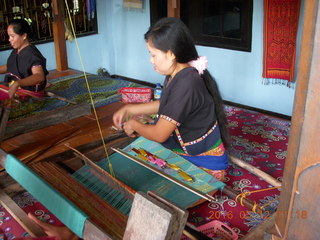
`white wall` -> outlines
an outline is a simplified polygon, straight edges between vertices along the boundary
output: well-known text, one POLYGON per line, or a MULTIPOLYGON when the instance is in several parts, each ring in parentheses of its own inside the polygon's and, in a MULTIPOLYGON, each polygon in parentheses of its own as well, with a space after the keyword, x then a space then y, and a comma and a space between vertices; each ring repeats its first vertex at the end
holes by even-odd
POLYGON ((198 51, 200 55, 205 55, 208 57, 210 66, 210 71, 217 81, 221 91, 223 99, 230 101, 263 109, 288 115, 292 115, 292 112, 294 96, 295 91, 285 86, 275 85, 262 85, 263 47, 263 0, 254 0, 253 22, 252 33, 252 51, 250 52, 233 51, 216 48, 211 48, 199 46, 198 51))
MULTIPOLYGON (((263 0, 254 0, 252 43, 252 52, 247 52, 235 51, 209 47, 197 46, 199 54, 207 56, 209 60, 209 70, 216 79, 218 83, 223 99, 234 102, 275 112, 287 115, 292 115, 293 102, 295 90, 287 88, 286 86, 272 85, 262 85, 262 67, 263 45, 263 0)), ((113 0, 113 4, 112 18, 117 24, 113 32, 114 36, 113 41, 117 41, 115 48, 115 71, 117 74, 152 82, 163 82, 163 77, 153 71, 152 67, 149 62, 149 54, 146 49, 144 44, 143 35, 149 27, 149 1, 145 1, 146 6, 142 12, 129 12, 125 10, 120 6, 121 0, 113 0)))
MULTIPOLYGON (((149 54, 146 48, 143 36, 150 24, 149 1, 144 1, 144 8, 141 10, 129 10, 122 7, 123 0, 98 0, 97 3, 99 33, 91 36, 79 38, 78 41, 81 54, 86 72, 95 73, 99 67, 104 67, 112 74, 116 74, 138 79, 154 83, 163 82, 163 77, 154 71, 149 60, 149 54)), ((254 0, 252 43, 252 52, 247 52, 235 51, 209 47, 197 46, 200 55, 206 55, 209 60, 209 70, 216 79, 218 83, 223 99, 230 101, 287 115, 292 115, 293 102, 295 91, 284 86, 274 85, 262 85, 263 28, 263 0, 254 0)), ((75 42, 71 43, 67 42, 67 50, 69 65, 70 68, 82 70, 75 42)), ((53 43, 36 45, 47 59, 48 69, 55 69, 55 60, 53 43)), ((0 64, 4 64, 10 51, 2 51, 0 54, 0 64)))

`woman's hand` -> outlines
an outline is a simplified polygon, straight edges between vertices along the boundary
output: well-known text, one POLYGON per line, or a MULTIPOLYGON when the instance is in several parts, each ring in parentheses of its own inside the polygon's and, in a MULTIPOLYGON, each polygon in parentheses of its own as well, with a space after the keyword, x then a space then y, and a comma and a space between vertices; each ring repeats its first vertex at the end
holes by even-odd
POLYGON ((50 237, 56 237, 57 240, 78 240, 79 238, 78 236, 73 233, 70 229, 64 226, 57 226, 43 222, 40 220, 34 215, 30 213, 28 213, 28 217, 31 219, 42 228, 45 233, 50 237))
POLYGON ((134 129, 134 125, 136 124, 136 120, 132 119, 128 121, 123 124, 123 128, 125 132, 128 135, 126 136, 132 137, 136 137, 137 135, 134 129))
POLYGON ((13 98, 16 92, 19 88, 19 85, 18 81, 14 81, 14 83, 9 87, 8 94, 10 98, 13 98))
POLYGON ((150 115, 155 114, 158 112, 159 106, 159 101, 152 101, 154 102, 145 103, 131 104, 127 104, 114 113, 113 118, 113 122, 115 126, 119 129, 122 129, 123 123, 129 119, 137 115, 144 115, 142 114, 150 115))
POLYGON ((129 115, 128 106, 123 106, 125 107, 120 108, 118 111, 113 114, 113 122, 115 126, 119 129, 122 129, 123 124, 126 120, 126 119, 128 116, 129 115))

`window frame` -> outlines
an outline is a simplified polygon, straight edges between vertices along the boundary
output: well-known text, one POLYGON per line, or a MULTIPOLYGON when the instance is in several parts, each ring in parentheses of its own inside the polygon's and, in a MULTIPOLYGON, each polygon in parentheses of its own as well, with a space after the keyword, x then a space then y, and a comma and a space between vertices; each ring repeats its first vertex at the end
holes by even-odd
MULTIPOLYGON (((52 15, 48 19, 50 35, 46 36, 42 38, 38 38, 39 33, 37 32, 40 23, 35 20, 38 13, 41 14, 46 10, 41 7, 41 3, 44 3, 44 0, 38 0, 40 3, 38 5, 40 6, 32 7, 28 6, 25 10, 25 5, 22 5, 23 12, 15 13, 9 8, 10 4, 6 3, 13 0, 3 0, 4 2, 0 4, 0 8, 3 12, 2 15, 3 21, 1 24, 2 28, 1 29, 2 31, 5 27, 5 33, 7 38, 8 38, 6 31, 7 26, 12 19, 17 16, 21 18, 28 17, 32 17, 32 26, 34 34, 37 36, 35 39, 31 39, 31 44, 42 44, 50 42, 54 42, 54 38, 53 34, 52 25, 54 19, 52 11, 52 5, 50 4, 49 8, 47 9, 52 15)), ((89 36, 89 35, 98 34, 98 26, 97 11, 97 7, 95 7, 94 18, 89 20, 87 19, 84 20, 86 25, 87 25, 88 31, 76 31, 76 38, 82 37, 89 36), (91 27, 88 27, 89 23, 91 27)), ((6 44, 0 44, 0 51, 4 51, 6 50, 13 49, 7 39, 6 44)), ((66 12, 66 8, 64 8, 64 13, 67 23, 69 20, 66 12)), ((75 18, 72 18, 73 24, 75 24, 75 18)), ((82 7, 82 11, 85 11, 86 7, 82 7)), ((24 4, 26 2, 20 1, 24 4)), ((67 0, 70 2, 72 0, 67 0)))
MULTIPOLYGON (((251 52, 252 38, 252 26, 253 4, 253 0, 240 0, 242 6, 240 14, 241 14, 240 33, 240 39, 208 35, 204 34, 202 28, 198 26, 203 26, 203 14, 202 7, 205 0, 180 0, 180 17, 188 27, 194 39, 195 44, 205 46, 221 48, 242 51, 251 52)), ((150 0, 150 16, 151 24, 155 23, 158 18, 163 17, 163 8, 167 8, 167 6, 161 6, 161 9, 159 10, 160 3, 163 4, 168 1, 162 0, 150 0)), ((221 2, 224 0, 218 0, 221 2)))

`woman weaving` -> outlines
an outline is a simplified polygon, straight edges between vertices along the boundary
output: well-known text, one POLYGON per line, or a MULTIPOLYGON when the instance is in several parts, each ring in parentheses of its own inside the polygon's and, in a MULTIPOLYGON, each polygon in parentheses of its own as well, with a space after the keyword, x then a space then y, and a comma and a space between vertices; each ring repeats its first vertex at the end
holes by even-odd
POLYGON ((205 57, 199 57, 191 36, 186 26, 179 19, 173 18, 165 18, 160 20, 146 32, 145 37, 147 47, 151 55, 151 61, 156 71, 165 76, 164 88, 160 100, 142 104, 130 104, 126 105, 116 112, 113 117, 114 124, 119 128, 123 128, 127 135, 133 137, 137 134, 142 136, 150 140, 161 143, 165 147, 170 149, 196 165, 200 167, 218 179, 223 181, 224 173, 228 163, 228 160, 224 145, 227 141, 228 137, 225 117, 223 109, 222 100, 216 83, 206 68, 207 61, 205 57), (146 125, 139 122, 131 117, 140 114, 159 114, 155 124, 151 125, 146 125), (132 120, 125 121, 127 118, 132 120))
MULTIPOLYGON (((228 163, 228 159, 224 146, 227 142, 228 138, 222 100, 215 81, 206 69, 206 59, 199 57, 189 31, 179 19, 171 18, 165 18, 160 20, 145 33, 146 46, 151 54, 151 61, 156 71, 165 76, 164 89, 160 101, 155 101, 143 104, 130 104, 126 105, 116 112, 113 117, 114 124, 119 128, 123 128, 127 135, 132 137, 138 134, 156 142, 162 143, 166 147, 174 151, 220 180, 224 178, 224 171, 228 163), (130 117, 140 114, 146 114, 150 115, 155 113, 159 116, 154 125, 143 124, 130 117), (132 120, 125 121, 128 117, 132 120)), ((57 240, 78 239, 68 228, 54 226, 40 221, 30 213, 29 217, 42 227, 49 236, 55 236, 57 240)))
POLYGON ((15 94, 18 91, 26 95, 30 95, 36 97, 44 97, 44 89, 46 85, 46 76, 48 72, 46 68, 46 59, 42 55, 38 49, 29 42, 29 39, 32 35, 32 31, 28 22, 23 19, 16 19, 11 21, 7 29, 7 32, 9 37, 9 41, 13 49, 7 61, 7 64, 0 66, 0 74, 6 74, 5 81, 10 84, 7 94, 1 91, 1 99, 12 98, 15 94))

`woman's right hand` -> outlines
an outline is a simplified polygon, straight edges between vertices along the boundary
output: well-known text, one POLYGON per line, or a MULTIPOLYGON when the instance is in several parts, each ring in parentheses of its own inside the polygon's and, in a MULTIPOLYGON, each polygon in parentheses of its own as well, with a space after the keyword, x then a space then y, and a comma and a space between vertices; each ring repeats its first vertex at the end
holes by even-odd
POLYGON ((118 111, 113 114, 113 122, 115 126, 119 129, 122 129, 123 124, 126 120, 129 115, 129 111, 128 110, 129 106, 127 105, 125 106, 124 106, 118 110, 118 111))

